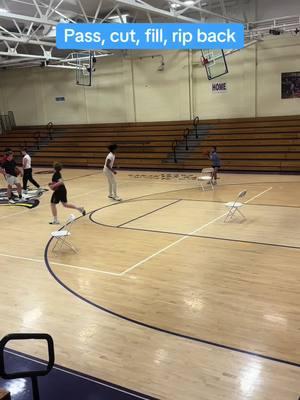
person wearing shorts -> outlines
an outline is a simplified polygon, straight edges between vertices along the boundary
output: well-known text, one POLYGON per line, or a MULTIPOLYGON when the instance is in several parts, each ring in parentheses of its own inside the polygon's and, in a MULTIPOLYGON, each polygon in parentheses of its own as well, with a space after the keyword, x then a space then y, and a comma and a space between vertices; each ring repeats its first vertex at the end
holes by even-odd
POLYGON ((18 173, 20 172, 17 167, 17 165, 14 159, 13 158, 13 152, 9 149, 5 154, 5 156, 1 164, 1 171, 5 177, 7 184, 7 195, 9 203, 15 203, 15 201, 12 190, 13 190, 13 186, 16 186, 17 191, 19 199, 21 200, 22 198, 22 190, 21 185, 18 178, 18 173))
POLYGON ((59 224, 57 216, 57 204, 61 202, 64 207, 78 210, 83 216, 87 214, 83 207, 79 207, 73 204, 68 203, 67 196, 67 191, 61 174, 62 166, 60 163, 54 163, 54 173, 52 177, 52 182, 48 184, 50 188, 54 191, 51 198, 51 209, 53 217, 53 221, 50 222, 50 224, 59 224))
POLYGON ((221 166, 221 163, 220 158, 217 152, 217 148, 214 146, 213 146, 210 152, 209 157, 212 163, 212 167, 214 171, 213 170, 212 177, 212 182, 213 184, 217 184, 217 178, 218 180, 217 174, 221 166))

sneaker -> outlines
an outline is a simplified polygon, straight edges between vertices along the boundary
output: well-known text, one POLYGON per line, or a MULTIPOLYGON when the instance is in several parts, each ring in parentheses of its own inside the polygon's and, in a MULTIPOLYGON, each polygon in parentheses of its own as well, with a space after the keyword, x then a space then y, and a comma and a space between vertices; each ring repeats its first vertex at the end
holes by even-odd
POLYGON ((53 221, 49 222, 49 224, 54 225, 60 225, 59 221, 53 221))
POLYGON ((82 207, 81 206, 80 211, 83 217, 84 216, 86 215, 86 210, 82 207))
POLYGON ((116 196, 115 196, 112 198, 116 201, 122 201, 122 199, 120 197, 116 196))
POLYGON ((27 188, 26 190, 22 190, 23 195, 24 194, 27 194, 28 192, 27 188))
POLYGON ((110 195, 108 195, 108 198, 114 199, 114 196, 110 195))
POLYGON ((7 201, 11 204, 15 204, 15 200, 11 199, 10 199, 7 201))

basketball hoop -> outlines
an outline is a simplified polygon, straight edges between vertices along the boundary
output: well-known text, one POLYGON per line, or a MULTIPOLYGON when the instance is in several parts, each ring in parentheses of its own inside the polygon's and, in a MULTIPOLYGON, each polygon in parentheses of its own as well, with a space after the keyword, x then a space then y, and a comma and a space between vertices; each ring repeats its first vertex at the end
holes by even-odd
POLYGON ((77 85, 86 86, 91 86, 92 84, 92 72, 94 71, 93 66, 92 52, 78 52, 73 54, 76 61, 76 83, 77 85))
POLYGON ((201 50, 202 55, 201 60, 202 65, 204 66, 206 71, 208 80, 210 80, 216 78, 225 74, 228 73, 228 69, 225 57, 224 51, 219 49, 214 49, 216 50, 201 50))

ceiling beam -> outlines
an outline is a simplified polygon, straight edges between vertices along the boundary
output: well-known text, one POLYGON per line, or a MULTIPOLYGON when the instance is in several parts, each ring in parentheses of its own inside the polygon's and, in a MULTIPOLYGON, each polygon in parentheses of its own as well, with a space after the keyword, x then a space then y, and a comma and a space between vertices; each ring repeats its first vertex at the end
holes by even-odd
POLYGON ((0 41, 4 41, 18 43, 30 44, 37 45, 42 46, 40 45, 53 47, 55 46, 55 42, 50 42, 37 40, 33 39, 29 39, 26 37, 11 37, 0 35, 0 41))
MULTIPOLYGON (((49 60, 60 61, 61 59, 62 58, 54 57, 49 57, 42 55, 24 54, 19 53, 15 52, 6 52, 0 51, 0 56, 15 57, 21 57, 25 59, 40 59, 49 60)), ((1 61, 0 64, 1 66, 1 61)))
POLYGON ((154 7, 153 6, 139 3, 135 0, 117 0, 117 3, 145 12, 149 12, 155 14, 161 15, 167 17, 177 20, 181 20, 187 22, 195 23, 199 23, 202 21, 195 19, 191 18, 179 15, 179 16, 170 12, 154 7))
POLYGON ((45 18, 39 18, 23 15, 16 14, 12 13, 8 13, 3 11, 0 11, 0 19, 11 20, 21 21, 26 22, 31 22, 42 25, 56 26, 57 24, 57 22, 52 20, 49 20, 45 18))
MULTIPOLYGON (((192 10, 203 13, 203 14, 214 17, 219 18, 226 21, 230 21, 244 24, 244 21, 240 20, 240 19, 217 13, 213 12, 201 7, 202 6, 188 6, 188 10, 192 10)), ((182 2, 178 0, 172 0, 172 3, 174 3, 187 8, 187 6, 182 2)), ((169 0, 164 0, 164 1, 169 3, 169 0)))

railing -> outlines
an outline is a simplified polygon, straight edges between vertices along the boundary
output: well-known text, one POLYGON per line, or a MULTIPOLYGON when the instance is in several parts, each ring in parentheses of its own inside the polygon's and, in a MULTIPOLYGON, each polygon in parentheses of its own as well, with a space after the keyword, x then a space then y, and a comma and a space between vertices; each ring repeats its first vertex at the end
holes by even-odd
POLYGON ((177 139, 172 143, 172 147, 174 162, 177 163, 177 158, 176 151, 177 143, 178 143, 177 139))
POLYGON ((48 132, 49 139, 51 140, 53 139, 54 125, 52 122, 49 122, 46 127, 48 132))
MULTIPOLYGON (((198 139, 198 126, 200 122, 200 121, 199 117, 195 117, 193 121, 193 129, 187 128, 183 131, 183 139, 181 139, 185 141, 185 150, 188 151, 189 149, 189 139, 192 133, 195 131, 196 139, 198 139)), ((176 163, 178 162, 177 157, 177 147, 180 141, 177 139, 175 139, 172 144, 172 149, 174 162, 176 163)))
POLYGON ((187 128, 184 130, 183 137, 185 141, 185 150, 188 151, 189 149, 188 144, 188 140, 191 133, 191 130, 188 128, 187 128))
POLYGON ((193 125, 195 132, 196 137, 198 140, 198 126, 200 122, 200 120, 198 116, 196 116, 193 121, 193 125))
POLYGON ((0 377, 4 379, 8 379, 31 378, 32 384, 32 392, 33 400, 40 400, 38 381, 38 376, 45 376, 52 370, 54 363, 55 358, 54 353, 54 345, 53 340, 51 336, 47 334, 36 334, 32 333, 28 334, 24 333, 25 334, 16 333, 18 334, 10 334, 4 337, 0 342, 0 377), (46 368, 42 370, 27 371, 15 372, 7 372, 5 362, 5 347, 8 342, 14 340, 46 340, 48 347, 48 362, 46 368))
POLYGON ((38 130, 36 133, 35 131, 34 138, 36 143, 36 147, 38 151, 40 148, 41 133, 38 130))

